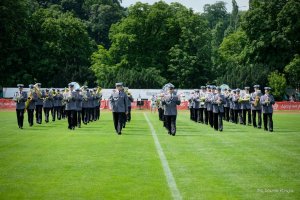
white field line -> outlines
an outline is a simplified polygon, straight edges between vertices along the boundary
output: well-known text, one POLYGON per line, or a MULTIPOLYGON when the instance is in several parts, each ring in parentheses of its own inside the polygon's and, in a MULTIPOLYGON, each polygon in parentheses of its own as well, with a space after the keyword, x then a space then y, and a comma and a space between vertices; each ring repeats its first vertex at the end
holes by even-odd
POLYGON ((145 118, 151 130, 152 137, 153 137, 156 148, 158 154, 164 171, 167 181, 168 185, 170 189, 174 200, 181 200, 182 198, 180 192, 177 187, 175 180, 172 173, 165 155, 161 146, 154 128, 149 119, 146 113, 144 113, 145 118))

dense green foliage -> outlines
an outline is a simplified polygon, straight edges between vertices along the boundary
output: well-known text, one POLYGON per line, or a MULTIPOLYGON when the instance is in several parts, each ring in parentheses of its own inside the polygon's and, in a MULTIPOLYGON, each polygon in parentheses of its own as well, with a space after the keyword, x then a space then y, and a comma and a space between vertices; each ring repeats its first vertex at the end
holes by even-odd
MULTIPOLYGON (((28 199, 32 200, 75 199, 92 199, 169 200, 173 199, 152 137, 150 129, 142 112, 133 111, 132 120, 125 128, 122 136, 116 135, 114 131, 111 112, 104 111, 101 115, 101 120, 87 125, 73 131, 67 130, 67 120, 63 120, 29 127, 25 117, 24 129, 20 130, 17 126, 15 112, 0 112, 1 133, 0 138, 0 186, 0 199, 28 199)), ((299 170, 300 114, 274 114, 274 130, 273 134, 248 126, 242 126, 225 122, 223 133, 216 132, 208 126, 190 121, 188 112, 179 112, 177 123, 177 133, 176 137, 170 137, 156 114, 146 113, 154 128, 175 180, 183 199, 204 199, 208 200, 225 199, 259 199, 290 200, 299 199, 299 170)))
POLYGON ((0 86, 13 86, 19 82, 26 84, 37 81, 42 82, 45 87, 55 86, 64 87, 68 81, 77 81, 82 84, 86 81, 91 86, 98 84, 104 87, 112 87, 115 81, 123 81, 132 88, 160 88, 165 82, 171 82, 181 88, 191 88, 210 83, 220 84, 225 83, 233 87, 239 87, 250 86, 256 83, 263 85, 271 84, 267 79, 273 71, 284 74, 288 85, 292 87, 299 87, 300 21, 300 2, 296 0, 250 0, 250 10, 240 12, 236 1, 232 0, 233 11, 228 12, 224 2, 219 1, 214 4, 208 4, 204 6, 204 12, 200 14, 177 3, 167 4, 163 0, 151 5, 138 2, 127 9, 123 8, 120 0, 50 0, 46 1, 38 0, 2 0, 0 4, 0 86))

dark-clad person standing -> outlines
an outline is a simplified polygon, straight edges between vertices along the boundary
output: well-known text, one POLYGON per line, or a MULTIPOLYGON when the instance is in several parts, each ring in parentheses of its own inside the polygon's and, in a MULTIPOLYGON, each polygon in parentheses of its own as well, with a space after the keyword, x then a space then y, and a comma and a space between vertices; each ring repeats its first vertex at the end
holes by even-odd
POLYGON ((87 86, 83 86, 82 89, 81 93, 83 98, 82 103, 82 120, 85 125, 87 125, 88 121, 88 115, 89 117, 88 113, 89 107, 88 97, 90 94, 88 91, 87 86))
POLYGON ((67 113, 68 123, 68 129, 73 130, 75 129, 76 123, 77 123, 75 113, 76 115, 76 92, 74 90, 74 85, 73 83, 69 83, 68 85, 69 87, 69 91, 65 94, 64 99, 66 102, 66 107, 65 109, 67 113))
POLYGON ((164 95, 162 94, 164 93, 160 93, 157 99, 157 104, 159 119, 160 121, 164 121, 163 117, 164 113, 163 115, 164 112, 163 107, 161 100, 164 95))
POLYGON ((43 104, 43 99, 45 96, 45 91, 43 90, 41 90, 41 83, 36 83, 35 86, 37 89, 36 88, 37 97, 38 97, 35 103, 36 107, 36 122, 37 124, 41 124, 42 122, 42 116, 43 106, 44 102, 43 104))
POLYGON ((111 108, 113 116, 114 127, 117 134, 120 135, 122 134, 122 129, 125 122, 123 121, 125 120, 124 115, 127 115, 128 113, 128 98, 126 94, 123 90, 123 83, 116 83, 116 90, 113 92, 109 98, 111 108))
POLYGON ((128 102, 128 111, 127 118, 127 122, 130 122, 131 120, 131 104, 134 100, 132 94, 128 91, 127 90, 128 102))
POLYGON ((15 93, 13 99, 16 103, 16 110, 18 126, 21 129, 23 129, 24 114, 25 110, 25 103, 27 99, 27 93, 23 91, 24 84, 18 84, 17 86, 19 90, 19 91, 15 93))
POLYGON ((32 84, 30 84, 29 87, 30 90, 29 91, 27 96, 28 96, 25 106, 26 106, 26 108, 28 116, 28 120, 29 126, 33 126, 34 117, 34 113, 35 107, 36 109, 35 103, 37 99, 37 95, 34 89, 34 85, 32 84))
POLYGON ((214 125, 214 129, 217 131, 223 131, 223 120, 224 108, 224 104, 226 104, 226 102, 225 98, 223 94, 221 94, 221 87, 218 87, 216 88, 217 92, 218 93, 214 94, 212 103, 213 107, 213 117, 214 117, 213 121, 214 125))
POLYGON ((53 97, 51 92, 50 89, 47 88, 46 91, 43 103, 44 103, 43 106, 45 118, 45 122, 48 123, 49 121, 49 115, 50 111, 53 107, 53 97))
POLYGON ((99 120, 100 116, 100 109, 102 97, 102 93, 101 92, 102 88, 98 86, 97 88, 94 88, 94 121, 99 120))
POLYGON ((272 117, 273 113, 273 107, 272 107, 275 103, 274 97, 270 93, 271 88, 269 87, 265 87, 265 93, 260 99, 260 104, 262 105, 262 109, 264 125, 264 130, 267 131, 273 132, 273 121, 272 117))
POLYGON ((260 99, 262 95, 260 89, 259 91, 260 85, 254 85, 254 90, 255 90, 251 95, 250 101, 251 103, 252 116, 253 126, 255 128, 259 128, 260 130, 262 123, 262 121, 261 114, 262 116, 261 109, 260 99), (256 115, 258 119, 257 121, 256 119, 256 115))
POLYGON ((199 116, 199 122, 203 124, 204 123, 205 115, 205 102, 206 88, 205 86, 201 86, 200 95, 200 101, 199 116))
POLYGON ((82 100, 83 100, 80 88, 77 88, 76 91, 76 106, 75 117, 76 115, 75 119, 77 122, 77 127, 80 128, 81 128, 81 123, 82 107, 82 100))
POLYGON ((194 122, 194 92, 193 90, 190 94, 190 96, 188 100, 189 104, 188 105, 190 112, 190 120, 193 120, 194 122))
POLYGON ((230 103, 229 96, 230 98, 230 93, 231 89, 229 92, 229 89, 225 88, 224 91, 225 102, 224 107, 224 119, 229 122, 229 117, 230 115, 229 116, 230 110, 230 103))
POLYGON ((206 100, 205 100, 207 111, 208 117, 207 121, 208 120, 209 125, 213 128, 213 109, 212 104, 213 98, 215 87, 216 86, 208 86, 208 91, 206 95, 206 100))
POLYGON ((194 99, 193 97, 194 103, 194 120, 195 122, 199 122, 200 120, 199 121, 200 102, 200 93, 199 89, 194 89, 194 99))
POLYGON ((246 118, 248 119, 247 124, 250 125, 251 125, 251 120, 252 122, 251 115, 251 107, 250 100, 251 96, 249 92, 250 88, 251 87, 247 87, 243 88, 245 89, 245 94, 244 92, 241 96, 241 108, 242 120, 242 124, 245 125, 246 125, 246 118))
POLYGON ((176 132, 176 127, 177 109, 177 105, 181 105, 181 101, 178 95, 174 92, 174 88, 175 88, 173 84, 169 84, 168 87, 168 94, 165 95, 162 100, 162 104, 164 107, 164 114, 166 122, 166 126, 169 135, 175 136, 176 132))
POLYGON ((93 122, 94 106, 94 94, 92 89, 88 90, 90 89, 87 89, 87 98, 88 96, 87 101, 88 101, 87 103, 88 107, 87 122, 90 123, 88 122, 93 122))
POLYGON ((55 121, 56 115, 58 120, 61 120, 62 111, 62 107, 63 103, 62 105, 63 96, 60 91, 61 90, 57 89, 53 96, 53 121, 55 121))
POLYGON ((233 90, 232 102, 233 116, 233 123, 238 124, 239 118, 240 106, 239 99, 240 97, 238 92, 237 94, 237 90, 239 91, 239 89, 237 89, 235 90, 233 90))

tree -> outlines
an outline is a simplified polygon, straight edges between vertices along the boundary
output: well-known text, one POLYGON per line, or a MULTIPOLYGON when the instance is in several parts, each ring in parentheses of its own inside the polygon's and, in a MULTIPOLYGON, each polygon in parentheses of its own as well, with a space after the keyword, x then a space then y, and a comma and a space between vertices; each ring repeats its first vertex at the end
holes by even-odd
POLYGON ((83 84, 87 79, 91 81, 90 85, 94 85, 94 80, 93 75, 89 69, 90 63, 89 58, 92 53, 93 45, 88 35, 85 24, 80 19, 76 18, 70 13, 63 13, 56 6, 45 9, 42 8, 33 13, 31 21, 32 25, 30 29, 32 44, 30 48, 30 60, 29 65, 31 69, 30 73, 33 77, 32 81, 41 81, 45 86, 49 87, 51 86, 62 87, 66 86, 69 81, 76 81, 83 84))
POLYGON ((253 50, 249 51, 247 56, 251 62, 264 64, 270 71, 279 70, 277 71, 282 72, 284 68, 290 61, 296 53, 299 53, 299 33, 299 19, 300 5, 298 1, 280 0, 253 0, 251 3, 251 9, 245 14, 242 26, 250 42, 250 47, 248 48, 253 50))
POLYGON ((285 90, 287 85, 286 83, 286 79, 284 75, 285 74, 282 74, 277 71, 273 72, 268 76, 268 78, 269 84, 273 91, 274 92, 272 92, 276 100, 282 100, 284 93, 285 95, 285 90))
POLYGON ((289 84, 295 88, 298 88, 300 84, 300 58, 299 54, 296 54, 293 60, 286 66, 285 67, 284 71, 287 75, 288 78, 287 79, 289 84))
POLYGON ((174 83, 180 87, 196 87, 207 82, 210 70, 210 38, 209 29, 205 20, 201 15, 197 14, 178 3, 173 3, 169 5, 161 1, 150 6, 149 4, 137 3, 128 9, 128 16, 112 26, 110 31, 111 47, 106 51, 102 46, 92 58, 93 62, 92 70, 96 73, 97 79, 105 85, 111 84, 111 72, 120 78, 122 74, 127 74, 127 80, 131 87, 139 88, 142 86, 147 87, 160 88, 165 81, 169 81, 174 83), (101 56, 101 51, 104 56, 101 56))
POLYGON ((23 80, 31 77, 26 71, 26 65, 28 53, 27 49, 30 42, 27 29, 29 23, 29 19, 32 9, 35 5, 34 3, 30 4, 30 1, 24 0, 18 0, 12 1, 8 0, 0 1, 0 86, 14 86, 21 82, 25 84, 29 83, 23 80))

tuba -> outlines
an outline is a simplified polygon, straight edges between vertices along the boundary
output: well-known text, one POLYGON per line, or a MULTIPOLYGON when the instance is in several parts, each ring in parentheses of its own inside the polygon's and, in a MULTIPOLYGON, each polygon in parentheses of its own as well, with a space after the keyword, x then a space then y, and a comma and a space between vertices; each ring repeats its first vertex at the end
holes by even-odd
POLYGON ((42 94, 37 84, 35 84, 34 87, 34 92, 37 94, 38 98, 41 98, 42 94))
POLYGON ((25 103, 25 109, 27 110, 28 109, 31 102, 33 98, 34 89, 30 89, 28 98, 27 99, 25 103))

